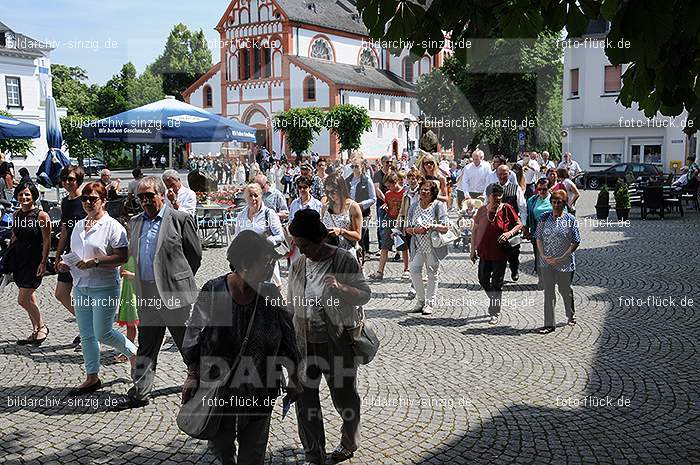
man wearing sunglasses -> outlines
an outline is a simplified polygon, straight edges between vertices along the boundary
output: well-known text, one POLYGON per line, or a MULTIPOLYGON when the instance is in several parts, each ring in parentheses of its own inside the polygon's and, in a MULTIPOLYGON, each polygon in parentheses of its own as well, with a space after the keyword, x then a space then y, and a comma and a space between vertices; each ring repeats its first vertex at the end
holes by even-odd
POLYGON ((128 398, 118 403, 114 410, 121 410, 147 405, 154 381, 158 355, 167 328, 181 353, 186 321, 189 317, 192 303, 197 299, 198 289, 194 277, 201 264, 202 252, 193 217, 187 213, 166 206, 164 196, 167 188, 156 176, 147 176, 138 183, 137 197, 144 211, 129 222, 130 234, 129 253, 135 260, 135 284, 139 317, 138 348, 136 365, 131 374, 134 385, 127 393, 128 398))

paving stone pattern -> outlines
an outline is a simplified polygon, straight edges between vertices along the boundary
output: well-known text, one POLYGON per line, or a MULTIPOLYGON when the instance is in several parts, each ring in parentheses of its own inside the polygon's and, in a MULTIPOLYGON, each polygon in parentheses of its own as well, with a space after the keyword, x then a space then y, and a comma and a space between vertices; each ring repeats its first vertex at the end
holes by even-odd
MULTIPOLYGON (((585 192, 579 210, 588 220, 581 224, 583 243, 577 254, 578 270, 574 281, 577 327, 566 327, 562 303, 557 304, 557 331, 545 337, 532 331, 543 325, 543 294, 536 289, 531 246, 523 246, 521 281, 505 283, 504 299, 510 299, 496 328, 488 325, 486 296, 477 284, 476 268, 463 253, 450 253, 440 270, 439 296, 443 301, 432 316, 411 315, 400 263, 389 263, 384 282, 372 284, 373 298, 365 308, 383 343, 375 362, 360 369, 359 388, 363 401, 361 447, 350 464, 679 464, 698 463, 698 351, 700 292, 698 239, 700 214, 691 211, 683 218, 641 221, 634 212, 630 227, 591 224, 595 192, 585 192), (670 297, 676 300, 670 307, 653 299, 670 297), (630 297, 642 302, 623 302, 630 297)), ((0 464, 212 464, 204 443, 187 437, 174 425, 185 368, 174 346, 166 342, 160 357, 154 398, 149 406, 122 413, 106 412, 105 404, 120 397, 129 386, 127 365, 111 363, 114 351, 103 349, 102 392, 83 399, 84 405, 69 405, 64 398, 68 388, 83 380, 82 356, 68 347, 78 328, 52 296, 56 277, 49 277, 38 291, 39 304, 52 333, 41 348, 17 347, 13 341, 28 334, 28 317, 16 303, 16 288, 7 289, 1 297, 3 324, 0 338, 0 464), (61 401, 54 407, 12 405, 17 399, 61 401)), ((284 421, 276 408, 272 421, 267 463, 288 464, 304 462, 293 411, 284 421)), ((197 277, 200 283, 227 271, 224 249, 208 249, 197 277)), ((329 450, 339 441, 339 423, 324 385, 322 391, 329 450)), ((366 263, 367 274, 375 269, 377 261, 366 263)))

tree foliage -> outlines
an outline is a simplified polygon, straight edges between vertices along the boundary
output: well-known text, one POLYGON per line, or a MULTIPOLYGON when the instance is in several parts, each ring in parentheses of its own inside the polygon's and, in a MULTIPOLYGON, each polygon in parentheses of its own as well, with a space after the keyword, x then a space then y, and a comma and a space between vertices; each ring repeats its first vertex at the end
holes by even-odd
POLYGON ((174 96, 183 101, 182 92, 212 67, 212 56, 207 44, 205 35, 201 29, 193 34, 184 24, 180 23, 173 27, 168 38, 163 52, 148 69, 153 73, 162 77, 162 89, 165 94, 174 96))
MULTIPOLYGON (((0 139, 0 153, 18 155, 23 156, 34 147, 32 139, 0 139)), ((0 110, 0 115, 11 117, 14 116, 6 111, 0 110)))
POLYGON ((93 157, 97 155, 101 148, 101 142, 90 140, 84 137, 82 131, 82 125, 87 121, 91 121, 98 118, 91 115, 69 115, 60 119, 61 128, 64 142, 72 158, 77 159, 81 164, 83 159, 93 157))
POLYGON ((68 115, 84 115, 95 114, 96 98, 99 91, 99 86, 95 84, 89 85, 85 83, 88 77, 85 70, 76 66, 69 66, 58 64, 52 64, 51 67, 53 95, 56 100, 57 106, 66 108, 68 115))
POLYGON ((327 114, 327 125, 330 131, 337 136, 340 144, 341 150, 351 150, 358 149, 361 145, 361 136, 371 129, 371 121, 366 108, 349 104, 341 104, 333 107, 327 114))
POLYGON ((417 0, 357 0, 357 6, 372 38, 390 41, 405 40, 412 44, 412 53, 418 56, 437 53, 443 46, 443 30, 447 33, 456 49, 455 56, 466 63, 467 40, 477 38, 534 38, 545 32, 560 32, 564 27, 572 37, 580 37, 585 31, 588 21, 602 17, 612 23, 604 51, 612 64, 630 64, 623 76, 623 86, 617 101, 628 107, 636 102, 649 118, 659 112, 668 116, 676 116, 686 109, 693 124, 685 128, 687 133, 696 131, 700 109, 700 20, 700 1, 670 0, 662 2, 658 0, 555 0, 505 1, 495 0, 417 0))
POLYGON ((466 64, 455 58, 448 58, 442 68, 422 76, 417 85, 419 107, 426 115, 426 126, 439 134, 440 142, 447 145, 454 141, 456 150, 479 145, 488 152, 513 157, 518 150, 517 131, 522 123, 529 146, 542 150, 547 150, 556 158, 560 152, 560 127, 562 103, 562 72, 561 51, 555 34, 543 34, 537 40, 507 41, 502 39, 481 42, 477 50, 472 51, 466 64))
POLYGON ((309 149, 315 138, 324 127, 326 120, 326 115, 322 110, 312 107, 298 108, 288 110, 275 115, 273 122, 275 129, 283 132, 289 148, 293 152, 298 156, 309 149))

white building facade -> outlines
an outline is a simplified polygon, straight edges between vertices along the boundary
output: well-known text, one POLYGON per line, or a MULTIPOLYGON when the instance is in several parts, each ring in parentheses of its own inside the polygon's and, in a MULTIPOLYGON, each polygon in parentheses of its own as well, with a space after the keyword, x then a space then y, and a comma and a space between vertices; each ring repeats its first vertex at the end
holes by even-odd
MULTIPOLYGON (((50 76, 50 48, 44 44, 12 30, 7 26, 0 22, 0 109, 8 112, 15 118, 40 127, 41 133, 41 138, 32 140, 34 146, 26 156, 19 154, 5 154, 6 158, 14 163, 16 171, 19 167, 26 166, 32 169, 39 166, 44 159, 48 151, 46 139, 45 118, 45 104, 47 93, 51 93, 50 76)), ((66 108, 58 108, 58 114, 59 118, 66 116, 66 108)))
MULTIPOLYGON (((272 123, 275 114, 292 108, 313 107, 328 110, 338 104, 348 103, 365 107, 372 120, 372 130, 363 135, 361 149, 369 159, 388 155, 399 156, 407 146, 404 118, 412 120, 407 138, 417 144, 419 112, 414 85, 419 76, 442 64, 444 51, 433 57, 411 57, 407 48, 398 56, 392 56, 382 44, 371 41, 353 2, 348 0, 232 0, 215 28, 220 34, 220 62, 184 92, 187 102, 224 116, 236 119, 257 129, 257 145, 291 155, 286 147, 283 133, 274 129, 272 123)), ((322 130, 309 151, 333 158, 339 156, 340 148, 336 137, 327 130, 322 130)), ((203 153, 209 147, 193 144, 192 153, 203 153)))
POLYGON ((688 154, 698 154, 698 140, 696 136, 688 137, 683 131, 687 121, 687 111, 676 117, 666 117, 658 114, 650 120, 635 106, 627 108, 616 102, 621 86, 621 77, 627 66, 612 66, 605 55, 605 39, 608 29, 607 21, 590 22, 587 33, 582 37, 569 39, 564 51, 562 150, 570 152, 584 171, 603 169, 616 163, 631 162, 652 163, 665 172, 671 172, 675 167, 682 167, 688 154))

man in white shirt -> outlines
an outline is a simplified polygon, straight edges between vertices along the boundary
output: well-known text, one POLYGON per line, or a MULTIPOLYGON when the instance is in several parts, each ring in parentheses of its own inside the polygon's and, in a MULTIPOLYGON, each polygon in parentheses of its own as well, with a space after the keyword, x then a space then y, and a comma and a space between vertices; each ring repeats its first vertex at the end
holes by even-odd
POLYGON ((550 159, 550 155, 548 151, 543 151, 540 158, 539 157, 538 162, 542 168, 543 165, 545 173, 548 169, 556 169, 556 164, 551 160, 550 159))
POLYGON ((531 153, 527 151, 523 153, 523 158, 516 163, 523 167, 523 175, 525 179, 526 185, 525 195, 526 199, 535 194, 535 183, 540 177, 540 165, 535 159, 531 158, 531 154, 537 156, 536 152, 531 153))
POLYGON ((196 195, 194 191, 182 185, 179 175, 175 170, 170 169, 163 172, 162 179, 167 189, 166 198, 165 200, 167 205, 176 210, 182 211, 187 213, 193 217, 196 215, 196 195))
MULTIPOLYGON (((486 185, 487 186, 493 183, 497 183, 498 181, 497 171, 499 166, 504 165, 506 161, 501 155, 497 155, 492 158, 491 164, 492 170, 489 174, 487 178, 486 185)), ((514 173, 509 168, 509 175, 508 180, 514 184, 517 184, 517 179, 514 173)), ((486 198, 485 189, 482 195, 486 198)))
POLYGON ((569 178, 573 180, 574 177, 582 171, 578 163, 572 159, 572 156, 570 152, 567 152, 563 154, 563 159, 556 168, 563 168, 568 170, 569 174, 569 178))
POLYGON ((467 165, 462 171, 461 190, 467 199, 472 198, 482 197, 487 184, 487 179, 492 170, 488 162, 483 160, 484 152, 478 149, 472 153, 472 162, 467 165))

